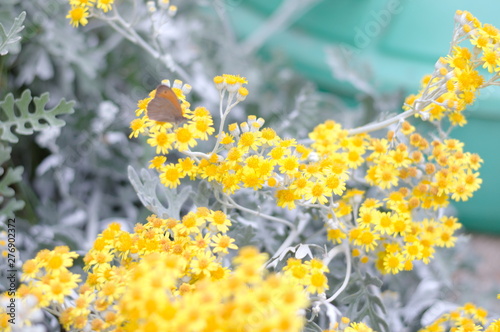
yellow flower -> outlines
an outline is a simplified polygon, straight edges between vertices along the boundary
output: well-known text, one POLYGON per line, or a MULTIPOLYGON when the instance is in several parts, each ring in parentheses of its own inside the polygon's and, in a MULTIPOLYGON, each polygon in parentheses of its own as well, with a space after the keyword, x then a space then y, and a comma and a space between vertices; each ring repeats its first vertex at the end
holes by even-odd
POLYGON ((282 159, 277 163, 281 166, 280 167, 279 169, 281 173, 290 175, 295 173, 298 169, 299 164, 298 159, 296 156, 290 156, 282 159))
POLYGON ((398 149, 390 151, 389 153, 390 161, 394 166, 399 167, 407 167, 410 165, 411 161, 409 158, 407 148, 405 145, 402 145, 400 149, 398 146, 398 149))
POLYGON ((183 151, 187 150, 191 147, 192 147, 196 146, 197 142, 196 141, 196 129, 195 129, 191 126, 184 126, 182 127, 177 129, 174 134, 175 136, 175 143, 176 147, 179 151, 183 151))
POLYGON ((110 10, 112 10, 112 6, 114 2, 114 0, 98 0, 97 4, 97 8, 102 9, 105 13, 109 11, 110 10))
MULTIPOLYGON (((198 176, 209 181, 213 181, 220 178, 222 175, 220 168, 215 162, 214 160, 215 158, 211 158, 210 160, 204 159, 202 159, 198 166, 198 176)), ((212 155, 214 156, 216 157, 216 155, 212 155)))
POLYGON ((87 8, 82 6, 75 6, 67 13, 69 14, 65 17, 71 20, 70 21, 70 22, 73 27, 77 27, 80 25, 84 26, 88 24, 88 19, 89 13, 87 8))
POLYGON ((309 261, 305 262, 305 265, 309 267, 311 271, 328 272, 330 271, 326 265, 325 266, 322 260, 315 258, 314 258, 309 261))
POLYGON ((231 85, 239 83, 240 84, 247 84, 248 82, 246 78, 244 77, 240 77, 239 75, 235 75, 223 74, 223 78, 226 83, 227 84, 231 85))
POLYGON ((346 184, 343 176, 335 175, 337 174, 331 174, 333 175, 328 175, 324 180, 324 184, 327 189, 332 191, 334 194, 338 195, 342 195, 346 188, 346 184))
POLYGON ((343 238, 344 239, 348 236, 340 229, 328 229, 327 234, 327 239, 335 243, 341 243, 343 238))
POLYGON ((451 198, 456 201, 461 201, 459 200, 467 201, 473 194, 471 189, 466 184, 462 183, 459 183, 455 185, 454 189, 449 190, 453 193, 451 198))
POLYGON ((237 190, 241 188, 240 185, 240 176, 233 173, 228 173, 230 174, 225 174, 225 175, 222 180, 222 183, 224 192, 231 194, 235 192, 237 190))
POLYGON ((214 211, 210 213, 210 214, 207 218, 207 219, 210 223, 217 231, 225 233, 229 230, 229 226, 233 225, 232 224, 230 220, 229 220, 224 212, 220 211, 214 211))
POLYGON ((397 186, 399 179, 399 173, 398 169, 391 164, 387 163, 383 163, 375 167, 375 184, 379 186, 380 188, 384 189, 388 189, 394 186, 397 186))
POLYGON ((167 154, 170 149, 172 149, 172 146, 175 140, 175 135, 171 133, 167 133, 158 131, 154 133, 150 134, 151 139, 150 137, 147 141, 148 144, 153 147, 156 147, 156 153, 167 154))
POLYGON ((189 234, 193 233, 197 234, 201 232, 201 228, 205 221, 203 219, 198 217, 195 213, 191 212, 187 214, 182 218, 182 223, 178 230, 180 231, 178 232, 186 232, 189 234))
POLYGON ((35 278, 40 270, 40 266, 38 264, 36 260, 32 259, 25 261, 22 267, 23 272, 22 276, 22 280, 24 281, 35 278))
POLYGON ((138 101, 137 104, 137 108, 135 112, 136 117, 137 116, 141 116, 144 113, 146 113, 148 103, 154 98, 151 97, 149 97, 138 101))
POLYGON ((373 232, 368 229, 364 229, 359 233, 354 242, 355 244, 363 247, 366 252, 374 250, 378 243, 377 242, 380 238, 381 237, 377 234, 373 232))
POLYGON ((304 175, 300 175, 299 177, 295 178, 291 184, 290 184, 289 188, 294 190, 297 195, 301 196, 305 194, 309 189, 309 183, 307 179, 304 175))
POLYGON ((346 162, 348 167, 351 168, 355 169, 359 167, 364 161, 363 156, 362 158, 362 153, 356 150, 352 150, 347 153, 346 162))
POLYGON ((484 77, 477 71, 469 67, 463 69, 455 69, 455 76, 457 80, 458 88, 461 91, 474 91, 478 89, 482 85, 484 81, 484 77))
POLYGON ((224 132, 222 132, 221 137, 222 137, 220 142, 224 145, 229 145, 233 143, 234 143, 234 137, 231 135, 224 132))
POLYGON ((197 173, 197 166, 194 161, 190 158, 189 157, 187 158, 179 159, 177 163, 178 167, 180 170, 183 177, 188 176, 192 179, 194 179, 197 173))
POLYGON ((260 173, 248 167, 245 167, 238 171, 238 175, 243 185, 244 186, 248 188, 252 188, 255 190, 261 189, 267 179, 263 177, 260 173))
POLYGON ((161 168, 161 172, 160 177, 161 183, 170 188, 176 188, 179 184, 180 186, 180 180, 183 176, 183 174, 178 164, 170 164, 161 168))
POLYGON ((197 119, 191 124, 191 128, 193 129, 195 137, 203 140, 207 140, 209 136, 213 134, 215 130, 212 125, 213 125, 213 121, 211 117, 208 117, 202 118, 201 117, 197 119))
POLYGON ((328 284, 328 280, 326 276, 321 272, 319 271, 314 271, 310 276, 307 283, 306 282, 307 290, 311 293, 316 293, 318 294, 323 293, 329 288, 328 284))
POLYGON ((451 248, 449 247, 454 247, 456 242, 457 238, 453 236, 453 231, 452 231, 448 229, 440 229, 439 236, 436 242, 436 245, 442 247, 451 248))
POLYGON ((132 133, 129 136, 129 138, 133 138, 131 137, 137 138, 139 134, 145 133, 144 132, 146 128, 144 119, 134 119, 130 124, 130 128, 132 129, 132 133))
POLYGON ((457 218, 448 216, 442 216, 444 217, 440 218, 440 221, 444 227, 453 231, 454 231, 461 228, 462 225, 459 223, 457 218))
POLYGON ((333 192, 329 191, 322 181, 317 181, 319 182, 308 182, 307 191, 305 192, 304 199, 309 200, 313 203, 313 204, 317 202, 320 204, 324 204, 328 202, 328 197, 330 197, 332 193, 333 192))
POLYGON ((51 271, 53 272, 59 270, 65 270, 73 265, 73 260, 78 257, 78 254, 69 251, 69 248, 66 246, 59 246, 53 249, 55 250, 49 252, 47 256, 46 255, 44 259, 45 263, 43 265, 47 271, 51 271))
POLYGON ((252 132, 248 131, 241 134, 238 143, 238 147, 242 148, 244 151, 248 151, 248 149, 253 150, 257 150, 258 146, 262 144, 260 140, 261 132, 252 132))
POLYGON ((199 275, 202 277, 206 277, 210 276, 211 272, 212 271, 216 270, 218 266, 215 262, 215 257, 209 252, 201 252, 196 255, 194 259, 190 265, 192 271, 195 275, 199 275))
POLYGON ((261 137, 263 143, 271 146, 277 143, 280 139, 278 135, 276 133, 272 128, 263 128, 261 132, 262 136, 261 137))
POLYGON ((404 257, 401 253, 397 252, 393 253, 386 254, 383 261, 384 267, 384 271, 385 273, 389 273, 396 274, 402 270, 404 266, 404 257))
POLYGON ((218 234, 213 237, 212 238, 213 244, 212 242, 211 246, 215 247, 213 252, 216 253, 220 252, 226 254, 228 253, 228 249, 238 249, 238 247, 234 244, 235 240, 226 235, 218 234))
POLYGON ((156 156, 150 161, 150 165, 149 168, 154 168, 158 170, 163 167, 167 159, 165 156, 156 156))
POLYGON ((381 235, 388 234, 392 234, 393 224, 395 220, 391 212, 378 212, 377 210, 376 214, 376 218, 373 218, 373 222, 375 225, 375 230, 377 230, 381 235))
POLYGON ((281 207, 285 207, 291 210, 296 208, 295 202, 296 200, 300 199, 300 196, 292 189, 284 189, 280 190, 277 190, 275 194, 277 199, 277 206, 281 207))

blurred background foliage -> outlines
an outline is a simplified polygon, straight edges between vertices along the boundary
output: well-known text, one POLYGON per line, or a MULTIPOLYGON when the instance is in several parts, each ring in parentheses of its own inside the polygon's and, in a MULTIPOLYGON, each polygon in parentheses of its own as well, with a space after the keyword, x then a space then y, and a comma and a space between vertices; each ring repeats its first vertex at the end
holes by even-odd
MULTIPOLYGON (((346 0, 332 1, 199 0, 178 2, 178 15, 164 27, 163 47, 186 75, 182 78, 195 88, 189 97, 193 106, 206 106, 217 118, 218 98, 211 81, 214 76, 223 73, 238 74, 248 78, 250 95, 231 115, 231 122, 246 120, 248 113, 260 116, 283 137, 307 138, 307 134, 319 123, 327 119, 334 119, 349 128, 386 118, 400 111, 405 95, 416 91, 421 77, 431 71, 438 57, 446 55, 452 30, 453 15, 457 8, 469 10, 481 20, 499 26, 490 7, 455 1, 409 3, 403 0, 399 2, 401 9, 365 46, 355 43, 357 31, 376 19, 373 15, 386 8, 391 1, 346 0)), ((21 42, 0 59, 0 101, 10 92, 17 98, 28 87, 34 97, 50 92, 48 107, 53 107, 62 99, 76 101, 73 114, 63 116, 65 127, 45 130, 33 136, 23 136, 12 148, 12 158, 4 163, 9 167, 24 165, 22 180, 12 185, 18 199, 27 205, 15 215, 20 225, 18 246, 25 259, 42 248, 65 244, 80 252, 89 248, 98 233, 111 221, 120 221, 125 229, 131 228, 148 214, 129 181, 128 164, 134 169, 146 168, 154 152, 141 140, 128 138, 136 104, 163 79, 180 79, 178 70, 166 66, 100 21, 92 20, 86 27, 72 28, 65 17, 69 8, 67 2, 60 0, 3 0, 0 9, 0 21, 7 29, 24 10, 26 14, 21 42)), ((463 238, 456 248, 438 253, 433 263, 420 269, 385 278, 381 294, 388 312, 393 312, 391 326, 419 326, 422 313, 428 308, 443 309, 450 300, 459 303, 479 298, 472 284, 465 285, 459 294, 453 282, 454 274, 458 269, 473 269, 473 259, 463 238)), ((482 169, 483 187, 469 202, 457 204, 458 216, 471 231, 500 232, 500 180, 496 174, 500 163, 497 126, 500 114, 494 101, 498 93, 492 92, 486 95, 469 114, 470 123, 451 134, 466 142, 466 149, 480 154, 486 162, 482 169)), ((262 227, 248 227, 247 216, 241 214, 238 218, 243 224, 234 232, 244 237, 239 243, 256 243, 269 249, 277 243, 256 240, 267 233, 281 230, 262 227)), ((117 4, 123 16, 131 15, 133 1, 123 0, 117 4)), ((488 289, 477 303, 491 307, 495 293, 488 289)), ((139 19, 134 26, 144 37, 149 33, 148 25, 139 19)), ((262 205, 261 209, 270 213, 288 213, 274 207, 262 205)), ((311 228, 303 238, 311 240, 316 230, 311 228)), ((234 199, 249 201, 253 197, 243 196, 234 199)))

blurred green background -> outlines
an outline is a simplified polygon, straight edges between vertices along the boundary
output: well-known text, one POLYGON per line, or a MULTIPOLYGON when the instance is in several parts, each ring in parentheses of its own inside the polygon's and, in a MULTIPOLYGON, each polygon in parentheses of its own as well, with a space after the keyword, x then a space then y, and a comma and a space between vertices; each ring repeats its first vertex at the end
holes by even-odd
MULTIPOLYGON (((259 50, 260 54, 269 54, 276 51, 286 54, 287 59, 301 74, 315 82, 323 90, 354 99, 356 91, 347 84, 334 79, 326 62, 325 47, 335 45, 346 51, 347 56, 363 61, 370 65, 377 90, 381 92, 402 88, 406 94, 418 92, 420 79, 432 71, 437 58, 448 54, 454 23, 455 10, 468 10, 483 23, 489 23, 500 28, 500 2, 491 0, 476 1, 452 0, 433 1, 429 0, 412 1, 404 0, 325 0, 316 2, 286 29, 271 36, 259 50)), ((464 141, 466 151, 479 153, 484 160, 484 165, 480 170, 483 181, 481 189, 467 202, 454 203, 461 222, 471 231, 500 234, 500 133, 500 88, 490 88, 482 91, 475 104, 466 112, 469 123, 461 128, 454 129, 452 136, 464 141)), ((234 1, 226 3, 227 13, 240 38, 244 39, 252 34, 282 5, 284 1, 254 0, 234 1)))

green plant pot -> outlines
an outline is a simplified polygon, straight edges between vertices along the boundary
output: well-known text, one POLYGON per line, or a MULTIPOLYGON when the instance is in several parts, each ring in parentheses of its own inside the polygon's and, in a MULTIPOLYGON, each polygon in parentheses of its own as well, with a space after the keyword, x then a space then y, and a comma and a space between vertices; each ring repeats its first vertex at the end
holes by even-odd
MULTIPOLYGON (((491 0, 476 2, 462 0, 420 1, 388 0, 343 0, 321 2, 305 14, 289 28, 271 37, 260 51, 265 53, 277 51, 286 54, 291 65, 305 76, 314 81, 323 89, 354 98, 355 90, 345 83, 334 80, 326 61, 325 48, 329 45, 337 45, 349 55, 364 61, 371 66, 377 87, 381 91, 403 88, 408 93, 417 92, 421 78, 432 71, 438 57, 447 55, 454 24, 454 16, 457 9, 468 10, 482 22, 500 27, 500 2, 491 0)), ((491 88, 483 93, 467 113, 469 122, 465 127, 455 129, 452 135, 464 142, 466 151, 479 153, 484 160, 484 164, 480 171, 483 181, 482 188, 467 202, 454 203, 461 221, 469 231, 500 233, 500 89, 491 88)), ((244 39, 257 29, 278 7, 282 2, 263 0, 248 0, 234 3, 228 6, 228 12, 239 37, 244 39)))

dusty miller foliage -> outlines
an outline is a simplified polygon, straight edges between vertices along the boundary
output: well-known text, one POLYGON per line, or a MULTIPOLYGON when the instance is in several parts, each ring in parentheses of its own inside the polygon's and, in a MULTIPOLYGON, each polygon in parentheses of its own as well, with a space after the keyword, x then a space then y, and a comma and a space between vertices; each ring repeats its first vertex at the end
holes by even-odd
MULTIPOLYGON (((202 182, 172 190, 165 189, 151 170, 144 169, 154 153, 142 140, 128 140, 130 119, 134 117, 135 103, 163 79, 176 77, 175 68, 168 67, 97 20, 84 28, 73 29, 65 18, 68 6, 62 1, 29 0, 5 0, 0 11, 1 99, 0 184, 2 219, 15 216, 21 225, 18 246, 24 260, 40 249, 65 244, 78 251, 86 250, 109 221, 120 221, 129 230, 149 213, 177 218, 194 206, 220 207, 207 184, 202 182), (13 102, 19 107, 20 113, 10 112, 13 102), (34 134, 18 140, 18 134, 34 134), (78 101, 74 107, 64 99, 78 101), (34 104, 34 111, 27 111, 30 103, 34 104), (40 96, 31 101, 31 95, 40 96)), ((382 119, 399 111, 403 95, 401 91, 380 95, 372 85, 372 79, 359 72, 335 49, 330 49, 328 60, 333 76, 356 89, 358 104, 348 108, 340 98, 325 92, 286 66, 286 59, 278 57, 264 60, 254 53, 241 53, 227 19, 224 4, 216 1, 191 1, 178 4, 183 13, 171 26, 177 33, 165 36, 163 48, 169 49, 171 58, 188 73, 193 87, 193 105, 205 105, 216 116, 217 98, 215 90, 210 87, 212 77, 221 73, 239 73, 239 68, 247 68, 251 93, 245 104, 250 113, 263 117, 283 137, 306 137, 316 124, 331 118, 350 127, 382 119)), ((446 261, 439 255, 429 266, 416 266, 414 271, 378 279, 374 270, 356 270, 346 291, 333 303, 357 321, 366 320, 378 331, 400 330, 404 326, 417 328, 426 309, 446 306, 451 290, 450 273, 458 266, 449 266, 448 273, 438 269, 446 261)), ((317 236, 323 224, 314 214, 301 214, 278 208, 266 198, 269 193, 242 190, 232 198, 237 202, 251 209, 291 220, 307 220, 308 226, 301 234, 302 247, 289 248, 273 267, 278 269, 288 257, 321 256, 324 252, 324 237, 317 236)), ((231 234, 241 247, 251 243, 273 254, 281 243, 286 230, 283 225, 271 224, 244 212, 231 212, 231 218, 236 222, 231 234)), ((346 262, 332 262, 330 288, 333 292, 343 280, 346 262)), ((231 114, 233 122, 245 119, 245 110, 241 107, 231 114)), ((306 331, 318 331, 324 316, 306 326, 306 331)), ((137 24, 138 32, 147 35, 148 26, 137 24)), ((330 317, 337 314, 333 307, 325 311, 330 317)), ((126 11, 121 14, 127 18, 127 6, 120 6, 126 11)))

